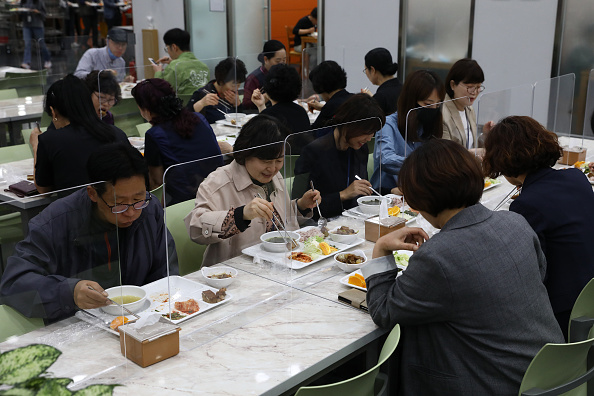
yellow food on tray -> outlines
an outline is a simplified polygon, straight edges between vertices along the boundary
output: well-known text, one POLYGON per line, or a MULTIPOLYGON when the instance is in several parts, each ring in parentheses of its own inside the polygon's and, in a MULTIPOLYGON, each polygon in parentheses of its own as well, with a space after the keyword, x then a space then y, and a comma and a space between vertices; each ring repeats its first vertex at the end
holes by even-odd
POLYGON ((129 320, 129 319, 123 316, 118 316, 111 322, 110 327, 113 330, 117 331, 117 328, 122 325, 128 322, 129 320))
POLYGON ((573 164, 575 165, 572 165, 576 168, 582 168, 585 163, 585 161, 579 161, 573 164))
POLYGON ((394 206, 388 209, 388 214, 391 216, 398 216, 400 213, 400 207, 396 206, 394 206))
POLYGON ((350 276, 349 275, 348 283, 353 285, 361 287, 366 288, 366 283, 364 278, 361 274, 355 273, 354 275, 350 276))
POLYGON ((329 244, 325 242, 321 242, 320 244, 319 242, 319 247, 324 255, 327 255, 334 252, 338 251, 338 249, 329 245, 329 244))
POLYGON ((490 186, 492 184, 490 180, 486 180, 484 183, 484 188, 486 188, 490 186))

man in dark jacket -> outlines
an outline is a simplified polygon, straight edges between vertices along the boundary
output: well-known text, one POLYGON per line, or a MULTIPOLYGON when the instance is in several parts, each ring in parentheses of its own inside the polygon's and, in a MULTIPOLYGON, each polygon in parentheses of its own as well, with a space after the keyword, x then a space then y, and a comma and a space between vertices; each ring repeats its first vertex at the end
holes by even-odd
POLYGON ((158 200, 147 191, 148 179, 148 168, 141 154, 129 145, 113 144, 101 147, 90 156, 87 166, 89 177, 93 184, 53 203, 30 221, 28 236, 16 246, 14 255, 8 259, 7 267, 0 282, 0 295, 4 303, 13 307, 28 317, 39 317, 53 321, 73 315, 77 309, 89 309, 108 305, 104 289, 122 284, 143 285, 165 277, 169 274, 178 274, 177 257, 173 240, 164 223, 163 210, 158 200))

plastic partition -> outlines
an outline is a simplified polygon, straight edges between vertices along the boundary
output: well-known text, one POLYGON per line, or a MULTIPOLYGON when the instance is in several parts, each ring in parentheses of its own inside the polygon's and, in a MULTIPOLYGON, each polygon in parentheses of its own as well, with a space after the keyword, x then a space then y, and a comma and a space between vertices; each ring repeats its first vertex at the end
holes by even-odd
POLYGON ((317 66, 325 60, 333 60, 346 70, 345 59, 345 52, 349 50, 343 46, 338 47, 317 46, 313 47, 308 47, 303 49, 299 70, 302 76, 302 83, 303 81, 302 91, 300 98, 307 101, 312 95, 320 93, 315 92, 309 78, 309 73, 317 66))
POLYGON ((585 103, 584 120, 583 135, 584 137, 593 138, 594 136, 594 69, 589 72, 588 78, 586 99, 585 103))

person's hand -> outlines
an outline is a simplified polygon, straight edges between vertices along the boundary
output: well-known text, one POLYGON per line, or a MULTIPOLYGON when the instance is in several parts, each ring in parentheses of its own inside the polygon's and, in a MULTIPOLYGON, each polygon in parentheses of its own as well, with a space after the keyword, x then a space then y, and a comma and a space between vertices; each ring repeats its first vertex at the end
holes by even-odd
POLYGON ((135 80, 134 76, 128 75, 124 78, 123 82, 134 82, 135 80))
POLYGON ((405 250, 416 251, 429 237, 427 233, 421 228, 413 228, 405 227, 389 233, 383 236, 377 240, 373 250, 372 257, 373 258, 381 257, 390 255, 394 250, 405 250))
POLYGON ((158 64, 157 65, 153 64, 152 67, 155 73, 156 72, 163 71, 163 66, 158 64))
POLYGON ((219 99, 218 95, 213 93, 209 93, 204 96, 198 103, 201 103, 202 108, 206 107, 207 106, 215 106, 219 103, 219 99))
POLYGON ((75 286, 73 295, 75 304, 82 309, 92 309, 108 305, 109 301, 107 298, 108 294, 104 290, 98 283, 88 280, 81 280, 75 286), (93 288, 95 290, 90 290, 89 286, 93 288))
POLYGON ((317 204, 321 203, 321 196, 319 190, 309 190, 304 193, 302 197, 296 201, 297 205, 300 210, 311 209, 315 207, 317 201, 317 204))
POLYGON ((155 62, 158 64, 162 63, 166 64, 169 64, 171 62, 171 58, 169 56, 166 56, 162 57, 155 62))
POLYGON ((39 139, 39 135, 43 134, 42 133, 41 130, 37 127, 35 127, 31 132, 29 139, 29 142, 33 148, 37 148, 39 139))
POLYGON ((307 34, 311 34, 315 32, 315 27, 312 27, 306 30, 307 34))
POLYGON ((256 197, 249 203, 244 207, 243 216, 244 220, 252 220, 256 218, 263 218, 268 220, 272 219, 273 211, 273 204, 263 199, 256 197))
POLYGON ((361 88, 361 93, 364 93, 370 96, 373 96, 372 92, 367 88, 363 88, 362 90, 361 88))
POLYGON ((219 147, 222 154, 227 154, 233 152, 233 146, 227 142, 218 142, 219 147))
POLYGON ((496 124, 492 121, 488 121, 488 122, 484 124, 483 129, 483 134, 488 134, 492 129, 495 125, 496 124))
POLYGON ((370 195, 374 192, 370 189, 372 187, 370 182, 366 180, 355 180, 344 190, 340 191, 340 197, 341 201, 343 201, 357 197, 362 195, 365 196, 370 195))
POLYGON ((233 90, 225 90, 223 94, 224 99, 234 106, 237 106, 239 102, 237 92, 233 90))
POLYGON ((399 188, 397 187, 395 187, 391 189, 390 193, 396 195, 398 195, 402 196, 403 194, 399 188))
POLYGON ((318 101, 314 99, 314 100, 309 101, 307 102, 309 111, 313 113, 315 109, 319 111, 325 106, 318 101))
POLYGON ((261 92, 259 89, 255 89, 252 94, 251 99, 252 101, 257 107, 260 112, 265 109, 266 98, 265 97, 261 92))

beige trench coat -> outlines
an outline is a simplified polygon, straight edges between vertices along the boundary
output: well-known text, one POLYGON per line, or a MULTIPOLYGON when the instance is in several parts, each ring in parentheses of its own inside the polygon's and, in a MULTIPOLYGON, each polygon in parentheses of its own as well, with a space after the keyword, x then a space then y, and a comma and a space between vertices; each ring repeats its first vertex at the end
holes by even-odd
MULTIPOLYGON (((460 144, 464 147, 467 147, 467 133, 464 129, 459 110, 456 108, 455 104, 446 93, 445 102, 442 108, 443 124, 443 134, 442 138, 454 141, 460 144)), ((474 144, 477 145, 477 132, 476 115, 472 106, 466 106, 465 111, 473 138, 474 144)), ((479 140, 479 146, 482 146, 481 143, 479 140)))
MULTIPOLYGON (((242 249, 260 243, 260 236, 266 232, 266 220, 261 218, 253 219, 245 231, 225 239, 218 238, 222 231, 223 222, 231 209, 248 204, 259 193, 265 197, 263 188, 253 183, 245 167, 234 161, 230 164, 219 168, 210 174, 200 185, 197 194, 194 208, 184 220, 190 236, 193 241, 202 244, 208 244, 204 257, 203 265, 210 266, 241 254, 242 249)), ((287 230, 295 230, 308 219, 297 210, 296 200, 290 201, 281 175, 277 173, 273 180, 276 190, 270 197, 275 209, 279 212, 287 230)), ((312 215, 311 211, 308 217, 312 215)))

